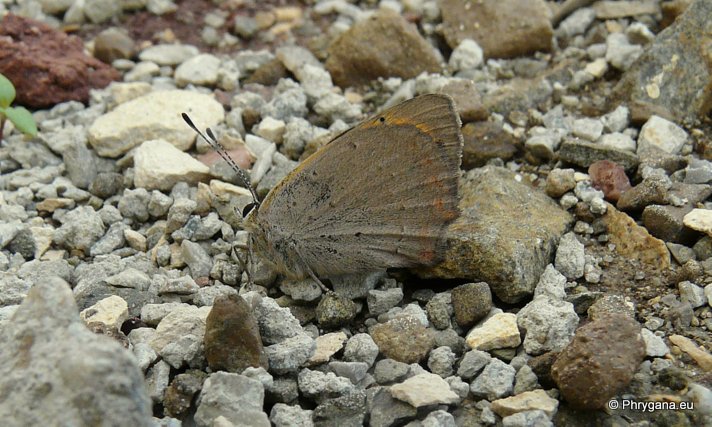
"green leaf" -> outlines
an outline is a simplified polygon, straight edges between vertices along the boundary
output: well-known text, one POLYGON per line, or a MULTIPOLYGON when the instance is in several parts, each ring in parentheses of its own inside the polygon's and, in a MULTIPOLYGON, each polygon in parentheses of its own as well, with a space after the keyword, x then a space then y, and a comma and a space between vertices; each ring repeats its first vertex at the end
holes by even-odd
POLYGON ((17 129, 26 134, 33 136, 37 135, 37 128, 31 113, 23 107, 15 107, 11 108, 7 108, 5 112, 6 117, 14 124, 17 129))
POLYGON ((9 107, 12 102, 15 98, 16 92, 14 87, 10 80, 0 73, 0 106, 5 108, 9 107))

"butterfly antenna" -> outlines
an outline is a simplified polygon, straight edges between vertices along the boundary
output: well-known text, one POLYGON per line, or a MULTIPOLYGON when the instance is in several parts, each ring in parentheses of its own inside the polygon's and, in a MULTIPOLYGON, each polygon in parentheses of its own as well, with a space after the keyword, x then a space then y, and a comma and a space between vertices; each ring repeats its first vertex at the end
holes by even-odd
POLYGON ((233 170, 238 176, 242 182, 242 183, 250 192, 253 198, 255 204, 259 205, 259 201, 256 193, 252 187, 249 177, 242 168, 239 167, 230 156, 222 144, 217 139, 210 128, 206 128, 207 137, 198 129, 190 118, 186 113, 182 113, 181 115, 184 121, 204 140, 212 147, 233 170))

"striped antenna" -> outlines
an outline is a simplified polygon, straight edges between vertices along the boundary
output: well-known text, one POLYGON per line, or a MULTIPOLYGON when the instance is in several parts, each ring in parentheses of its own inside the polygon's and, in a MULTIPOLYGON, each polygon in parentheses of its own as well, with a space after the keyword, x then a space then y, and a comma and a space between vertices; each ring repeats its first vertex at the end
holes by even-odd
POLYGON ((249 177, 244 170, 239 167, 229 155, 224 147, 217 139, 210 128, 206 128, 207 137, 196 127, 191 119, 186 113, 182 113, 181 115, 185 122, 204 140, 210 145, 235 172, 241 180, 243 185, 249 190, 253 198, 253 202, 255 205, 259 205, 259 201, 256 193, 252 187, 249 177))

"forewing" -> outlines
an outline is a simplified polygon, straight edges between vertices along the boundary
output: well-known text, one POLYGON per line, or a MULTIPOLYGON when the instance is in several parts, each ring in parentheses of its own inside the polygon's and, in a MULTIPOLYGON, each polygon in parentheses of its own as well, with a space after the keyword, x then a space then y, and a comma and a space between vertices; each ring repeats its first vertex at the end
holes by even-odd
POLYGON ((382 268, 433 264, 439 262, 445 246, 444 229, 459 215, 457 190, 462 144, 459 119, 450 98, 442 95, 425 95, 400 104, 362 123, 338 137, 306 160, 272 190, 259 209, 259 221, 270 230, 273 237, 293 243, 303 259, 316 274, 323 277, 382 268))

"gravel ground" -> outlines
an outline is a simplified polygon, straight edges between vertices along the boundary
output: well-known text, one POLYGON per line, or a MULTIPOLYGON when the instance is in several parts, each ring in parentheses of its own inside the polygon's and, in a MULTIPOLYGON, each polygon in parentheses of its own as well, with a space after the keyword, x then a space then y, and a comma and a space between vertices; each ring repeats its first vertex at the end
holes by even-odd
MULTIPOLYGON (((0 69, 18 88, 17 103, 31 107, 40 132, 26 138, 7 124, 0 152, 0 425, 300 426, 637 426, 712 425, 712 166, 711 90, 712 3, 708 0, 592 2, 409 0, 354 1, 66 1, 6 0, 0 6, 0 69), (180 119, 186 111, 200 128, 211 127, 236 163, 246 169, 261 199, 306 157, 363 119, 413 97, 430 93, 447 94, 454 100, 464 138, 458 218, 446 229, 447 248, 439 265, 326 278, 327 293, 312 279, 285 279, 262 260, 254 260, 250 282, 235 254, 248 240, 240 212, 252 199, 233 170, 180 119), (54 27, 77 34, 84 44, 28 47, 34 34, 60 41, 54 27)), ((344 163, 344 173, 359 174, 344 163)))

